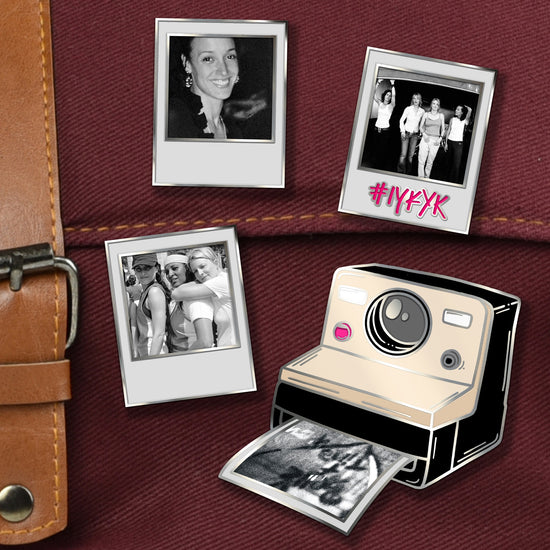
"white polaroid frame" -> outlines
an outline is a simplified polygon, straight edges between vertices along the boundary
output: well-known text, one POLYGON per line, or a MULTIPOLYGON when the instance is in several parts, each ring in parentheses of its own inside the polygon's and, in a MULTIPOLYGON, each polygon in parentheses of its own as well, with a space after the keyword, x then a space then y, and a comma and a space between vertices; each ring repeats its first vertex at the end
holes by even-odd
MULTIPOLYGON (((357 497, 351 510, 342 519, 333 514, 326 508, 322 508, 303 499, 251 477, 236 472, 240 466, 272 439, 282 432, 286 432, 302 422, 300 418, 294 418, 260 436, 236 453, 223 467, 219 474, 219 478, 244 488, 297 511, 343 533, 348 535, 375 498, 402 468, 411 460, 411 456, 394 453, 400 457, 395 462, 369 483, 369 487, 365 489, 361 496, 357 497)), ((371 444, 373 456, 383 446, 371 444)), ((365 447, 370 442, 364 441, 365 447)), ((359 438, 353 438, 360 442, 359 438)))
POLYGON ((256 385, 236 230, 231 226, 143 237, 114 240, 105 242, 125 402, 127 407, 153 403, 252 391, 256 391, 256 385), (236 346, 220 348, 199 349, 180 353, 169 353, 148 358, 134 359, 132 355, 132 345, 129 324, 128 302, 122 261, 122 257, 151 252, 156 253, 175 250, 224 244, 228 274, 232 294, 236 341, 236 346))
POLYGON ((285 181, 286 86, 287 70, 287 23, 283 21, 254 21, 175 19, 156 19, 153 161, 153 186, 214 186, 284 188, 285 181), (239 139, 217 140, 213 139, 167 138, 169 70, 169 44, 171 36, 228 36, 241 38, 272 38, 274 42, 273 54, 272 111, 272 140, 239 139))
MULTIPOLYGON (((355 214, 460 233, 467 234, 469 229, 496 78, 497 71, 479 67, 368 47, 366 56, 350 146, 339 205, 339 212, 355 214), (463 182, 458 184, 385 170, 365 167, 362 162, 372 112, 378 74, 395 74, 400 72, 421 75, 428 84, 431 78, 435 88, 444 86, 453 87, 453 83, 460 82, 467 89, 478 90, 479 95, 473 122, 472 134, 463 182), (404 194, 404 198, 398 207, 398 198, 404 194)), ((391 125, 397 124, 402 113, 393 112, 391 125)))

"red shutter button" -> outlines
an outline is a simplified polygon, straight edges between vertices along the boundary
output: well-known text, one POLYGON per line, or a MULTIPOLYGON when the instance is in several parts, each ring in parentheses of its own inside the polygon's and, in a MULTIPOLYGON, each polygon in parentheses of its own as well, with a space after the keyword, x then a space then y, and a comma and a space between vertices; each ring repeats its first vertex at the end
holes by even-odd
POLYGON ((341 322, 336 324, 334 328, 334 335, 335 339, 342 342, 350 339, 352 335, 352 330, 348 323, 341 322))

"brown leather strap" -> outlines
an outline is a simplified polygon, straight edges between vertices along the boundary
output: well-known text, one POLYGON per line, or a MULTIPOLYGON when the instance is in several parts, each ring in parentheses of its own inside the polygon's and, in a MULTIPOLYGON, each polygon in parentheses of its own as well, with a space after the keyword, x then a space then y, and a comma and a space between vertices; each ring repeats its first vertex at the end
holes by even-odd
MULTIPOLYGON (((7 280, 0 281, 0 445, 0 495, 4 487, 23 486, 31 492, 34 503, 29 517, 10 521, 4 518, 0 501, 0 544, 19 544, 36 541, 62 530, 66 526, 67 506, 64 405, 60 400, 69 398, 68 362, 63 360, 66 335, 67 302, 65 276, 56 270, 38 274, 25 274, 20 291, 11 291, 7 280)), ((1 199, 0 204, 0 249, 14 248, 37 243, 50 242, 56 255, 62 256, 63 248, 59 201, 49 4, 49 0, 3 0, 0 21, 0 75, 0 118, 2 125, 0 148, 1 199)))
POLYGON ((69 365, 69 360, 41 363, 4 365, 0 366, 0 404, 7 405, 47 403, 70 400, 69 365))

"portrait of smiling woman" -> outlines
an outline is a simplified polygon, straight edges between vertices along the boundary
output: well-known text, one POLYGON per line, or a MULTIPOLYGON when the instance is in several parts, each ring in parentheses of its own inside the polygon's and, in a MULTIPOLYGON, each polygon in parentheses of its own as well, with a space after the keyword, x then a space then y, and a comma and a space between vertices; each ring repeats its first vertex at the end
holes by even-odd
POLYGON ((170 60, 167 139, 205 139, 220 140, 271 139, 271 113, 272 39, 233 38, 228 36, 171 36, 170 41, 170 60), (243 67, 247 77, 243 78, 243 67))
POLYGON ((168 115, 168 137, 186 137, 224 139, 242 136, 238 126, 225 121, 222 112, 224 101, 230 97, 234 87, 239 79, 239 63, 234 39, 227 37, 184 37, 181 42, 182 50, 180 59, 185 73, 184 87, 181 92, 170 99, 168 115))

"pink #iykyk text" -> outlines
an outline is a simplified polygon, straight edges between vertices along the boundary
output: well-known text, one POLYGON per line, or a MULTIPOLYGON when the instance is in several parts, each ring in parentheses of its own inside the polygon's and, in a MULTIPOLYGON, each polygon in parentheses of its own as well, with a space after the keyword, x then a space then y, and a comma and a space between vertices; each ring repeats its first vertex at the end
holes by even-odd
POLYGON ((389 187, 383 182, 369 187, 369 193, 376 206, 381 206, 384 202, 388 206, 395 205, 395 214, 399 216, 403 208, 407 212, 411 212, 414 206, 418 210, 417 215, 421 219, 429 210, 433 216, 439 216, 444 220, 448 219, 441 206, 449 200, 449 195, 441 196, 435 191, 430 194, 424 189, 418 191, 414 191, 408 188, 401 190, 398 185, 389 187))

